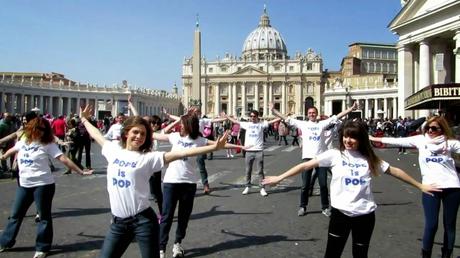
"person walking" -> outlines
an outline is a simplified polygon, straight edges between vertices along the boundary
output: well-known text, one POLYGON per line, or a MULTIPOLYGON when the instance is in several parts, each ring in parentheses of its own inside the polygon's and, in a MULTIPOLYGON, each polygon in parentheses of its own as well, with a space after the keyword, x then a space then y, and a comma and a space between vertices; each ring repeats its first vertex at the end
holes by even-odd
POLYGON ((55 191, 55 181, 50 169, 47 158, 51 157, 58 160, 70 169, 84 175, 92 174, 92 171, 83 171, 64 155, 55 142, 54 136, 50 124, 46 119, 37 117, 28 122, 23 130, 24 136, 15 145, 4 154, 0 156, 0 159, 3 160, 17 153, 19 173, 19 183, 8 222, 0 238, 0 253, 13 247, 15 243, 20 227, 30 205, 35 201, 40 220, 37 224, 37 232, 34 258, 41 258, 46 257, 51 248, 53 238, 52 203, 55 191))
POLYGON ((278 146, 279 144, 280 146, 283 139, 286 146, 288 145, 287 139, 287 135, 289 134, 289 132, 288 126, 285 121, 281 120, 278 127, 278 136, 279 134, 278 146))
POLYGON ((380 159, 374 152, 369 140, 365 126, 362 122, 354 121, 346 121, 340 132, 340 148, 328 150, 307 161, 301 163, 278 176, 267 176, 263 181, 263 185, 275 185, 287 178, 311 169, 315 167, 331 167, 332 174, 331 185, 331 203, 332 209, 329 224, 327 245, 324 258, 340 258, 350 233, 352 233, 352 251, 353 257, 368 257, 369 246, 375 223, 375 211, 377 206, 373 197, 371 183, 372 179, 383 173, 390 175, 421 190, 425 194, 430 195, 441 190, 429 185, 419 183, 404 171, 398 168, 390 166, 387 162, 380 159))
MULTIPOLYGON (((307 161, 326 150, 325 137, 324 132, 327 127, 352 111, 357 109, 358 105, 355 101, 351 108, 349 108, 336 115, 330 117, 329 119, 318 121, 318 111, 316 107, 312 107, 308 108, 307 113, 308 121, 298 120, 284 115, 274 108, 273 103, 270 103, 270 109, 272 110, 273 114, 283 119, 290 125, 301 130, 302 138, 302 160, 307 161)), ((326 216, 330 216, 329 197, 327 183, 327 168, 319 166, 315 168, 316 175, 320 186, 321 206, 322 213, 326 216)), ((313 169, 304 171, 301 175, 302 177, 302 184, 301 188, 299 209, 297 213, 298 216, 303 216, 307 214, 307 208, 309 199, 313 169)))
POLYGON ((452 257, 453 250, 456 236, 456 225, 457 215, 460 203, 460 182, 459 175, 456 169, 454 160, 451 155, 454 153, 460 154, 460 142, 456 140, 445 118, 440 116, 435 116, 428 119, 423 129, 425 133, 415 136, 402 138, 376 137, 369 136, 370 141, 380 142, 393 145, 409 147, 412 146, 417 148, 419 153, 419 163, 423 184, 434 184, 442 190, 442 192, 434 193, 434 195, 422 193, 422 202, 425 218, 425 223, 422 244, 422 255, 424 258, 431 257, 433 244, 437 229, 441 202, 442 208, 444 233, 442 251, 442 257, 452 257))
POLYGON ((242 193, 244 195, 248 194, 252 185, 251 179, 254 162, 257 164, 258 173, 259 177, 260 195, 264 197, 268 195, 264 187, 261 183, 264 177, 264 162, 263 145, 264 141, 263 137, 264 131, 268 126, 270 124, 280 121, 279 117, 270 121, 261 122, 259 118, 259 113, 255 110, 250 111, 250 122, 245 122, 239 121, 232 117, 228 116, 227 117, 231 122, 240 124, 240 128, 245 130, 244 144, 245 148, 246 186, 242 193))
POLYGON ((227 139, 220 139, 212 145, 175 151, 165 152, 151 151, 153 139, 151 126, 140 116, 130 117, 124 121, 120 136, 119 141, 108 141, 88 120, 92 111, 91 106, 86 106, 81 113, 82 122, 90 135, 102 148, 102 155, 108 160, 107 173, 107 186, 112 216, 112 222, 101 249, 100 257, 121 257, 133 239, 135 238, 140 248, 140 256, 144 258, 151 257, 160 257, 159 240, 159 227, 157 217, 150 205, 149 179, 155 171, 158 171, 167 164, 177 160, 186 159, 191 156, 198 155, 223 148, 227 139))

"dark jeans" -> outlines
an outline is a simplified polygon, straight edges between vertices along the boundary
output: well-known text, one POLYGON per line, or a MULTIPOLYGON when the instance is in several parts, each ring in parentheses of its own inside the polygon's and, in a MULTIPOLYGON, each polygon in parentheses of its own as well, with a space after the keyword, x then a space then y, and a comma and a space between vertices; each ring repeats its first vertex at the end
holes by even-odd
MULTIPOLYGON (((78 145, 72 144, 74 146, 70 146, 69 149, 68 155, 69 159, 75 163, 80 169, 84 169, 83 168, 80 162, 79 164, 78 158, 77 160, 78 145)), ((68 169, 67 167, 67 171, 70 171, 69 167, 68 169)))
POLYGON ((332 207, 331 213, 328 234, 328 239, 325 257, 328 258, 337 258, 341 257, 344 248, 347 241, 348 236, 351 230, 352 236, 352 253, 354 258, 367 258, 370 241, 375 223, 375 214, 374 212, 364 215, 353 217, 349 217, 338 210, 332 207))
POLYGON ((50 251, 53 238, 53 228, 51 212, 53 199, 55 191, 55 183, 36 187, 27 188, 18 186, 10 217, 8 219, 8 223, 0 238, 0 246, 7 247, 13 247, 22 222, 26 214, 28 209, 33 202, 35 202, 38 213, 40 217, 40 220, 37 225, 37 230, 36 243, 35 247, 36 251, 48 252, 50 251))
MULTIPOLYGON (((329 207, 329 200, 327 182, 327 173, 328 167, 317 167, 315 169, 320 187, 321 203, 322 209, 325 209, 329 207)), ((311 185, 311 181, 313 169, 304 171, 301 175, 302 179, 301 193, 300 198, 300 207, 304 207, 308 206, 309 194, 310 189, 311 185)), ((305 162, 311 160, 311 159, 307 158, 302 160, 305 162)))
POLYGON ((209 185, 208 180, 208 174, 206 169, 205 160, 207 156, 205 155, 207 154, 202 154, 204 155, 198 155, 196 159, 197 164, 199 172, 200 172, 201 178, 201 179, 203 186, 205 185, 209 185))
POLYGON ((194 199, 197 187, 196 184, 184 183, 163 183, 163 192, 164 196, 163 209, 160 226, 160 250, 165 250, 169 238, 169 234, 172 224, 176 207, 178 205, 177 229, 174 243, 180 243, 185 238, 187 226, 193 209, 194 199))
POLYGON ((434 196, 423 193, 422 200, 425 218, 425 225, 423 239, 423 244, 422 248, 425 250, 432 250, 434 238, 437 230, 439 213, 441 202, 443 206, 443 217, 444 235, 443 248, 445 249, 452 250, 454 246, 455 240, 457 212, 458 212, 460 201, 460 188, 445 188, 440 192, 433 192, 434 196))
POLYGON ((258 164, 257 165, 259 180, 259 186, 263 188, 263 186, 261 183, 264 178, 264 156, 263 151, 247 151, 245 157, 246 177, 246 186, 248 187, 252 185, 251 180, 252 172, 254 163, 258 164))
POLYGON ((155 198, 155 200, 157 203, 160 215, 162 213, 163 197, 161 182, 161 171, 157 171, 159 172, 154 172, 152 176, 151 176, 149 180, 150 190, 151 195, 155 198))
POLYGON ((278 145, 281 145, 281 141, 284 140, 285 145, 288 145, 287 139, 285 135, 281 135, 279 136, 278 145))
POLYGON ((90 154, 91 144, 91 139, 88 138, 88 139, 83 138, 78 146, 77 159, 78 163, 81 164, 83 151, 83 147, 85 150, 85 162, 86 168, 91 168, 91 158, 90 154))
POLYGON ((159 249, 159 227, 157 218, 155 212, 150 208, 145 210, 132 217, 124 218, 120 218, 113 216, 112 223, 104 241, 99 257, 104 258, 112 258, 121 257, 134 238, 138 244, 140 249, 141 257, 146 258, 160 258, 159 249))

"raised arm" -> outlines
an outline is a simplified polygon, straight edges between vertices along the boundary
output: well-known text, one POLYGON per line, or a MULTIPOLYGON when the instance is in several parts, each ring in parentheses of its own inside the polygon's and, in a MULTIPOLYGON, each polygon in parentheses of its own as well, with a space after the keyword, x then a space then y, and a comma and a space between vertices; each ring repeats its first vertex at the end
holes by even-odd
POLYGON ((271 102, 270 101, 269 106, 270 110, 272 111, 274 115, 284 120, 286 120, 288 117, 285 115, 281 113, 277 110, 274 108, 274 104, 271 102))
POLYGON ((262 184, 265 185, 275 185, 279 183, 286 178, 289 177, 296 175, 306 170, 308 170, 319 166, 319 162, 315 159, 314 159, 309 160, 309 161, 298 164, 282 174, 277 176, 268 176, 263 179, 262 184))
POLYGON ((103 146, 106 140, 99 130, 90 123, 88 119, 90 116, 92 112, 92 106, 88 105, 82 110, 80 107, 80 112, 81 122, 85 127, 91 137, 101 146, 103 146))
POLYGON ((231 116, 226 116, 226 120, 227 119, 233 123, 241 124, 240 123, 237 119, 236 119, 231 116))
POLYGON ((227 131, 222 137, 218 138, 214 145, 208 145, 200 147, 193 148, 182 150, 166 152, 164 156, 164 159, 165 163, 169 163, 175 160, 182 159, 186 157, 199 155, 202 154, 215 151, 221 149, 223 149, 227 141, 228 133, 227 131))
POLYGON ((272 120, 268 121, 268 124, 273 124, 273 123, 281 121, 281 118, 278 117, 272 120))
POLYGON ((404 171, 396 167, 394 167, 390 166, 386 172, 388 174, 404 182, 417 188, 423 192, 429 194, 429 195, 433 195, 432 191, 433 192, 441 192, 442 190, 438 188, 434 185, 428 185, 422 184, 417 181, 412 177, 409 175, 404 171))
POLYGON ((0 139, 0 144, 1 144, 14 140, 18 139, 23 132, 22 127, 20 129, 15 132, 12 133, 0 139))
POLYGON ((168 124, 162 131, 162 133, 166 134, 170 132, 173 127, 177 125, 180 121, 180 119, 178 119, 173 122, 168 124))
POLYGON ((129 94, 128 99, 128 107, 131 111, 133 116, 138 116, 138 112, 134 105, 133 106, 132 100, 132 96, 133 95, 129 94))
POLYGON ((356 100, 351 107, 346 110, 343 111, 337 115, 337 119, 339 119, 344 116, 348 114, 353 111, 357 110, 358 106, 358 102, 356 100))

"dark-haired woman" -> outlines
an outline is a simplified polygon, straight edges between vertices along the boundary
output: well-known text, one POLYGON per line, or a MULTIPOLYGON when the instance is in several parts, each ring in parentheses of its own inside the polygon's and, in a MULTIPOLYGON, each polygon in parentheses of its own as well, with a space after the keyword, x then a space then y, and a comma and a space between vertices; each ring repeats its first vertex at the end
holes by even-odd
POLYGON ((422 201, 425 217, 425 226, 422 244, 422 253, 423 257, 431 257, 432 249, 435 235, 437 230, 440 207, 442 202, 443 208, 443 220, 444 232, 442 252, 442 257, 451 257, 455 241, 456 233, 456 223, 457 215, 460 203, 460 182, 459 175, 456 169, 454 160, 451 155, 453 153, 460 153, 460 142, 456 140, 446 120, 440 116, 435 116, 427 120, 424 127, 424 134, 404 138, 368 137, 373 141, 405 147, 414 146, 418 149, 419 155, 419 164, 423 183, 435 185, 443 191, 433 195, 427 194, 422 194, 422 201))
POLYGON ((35 202, 40 219, 37 225, 36 250, 34 258, 44 258, 50 250, 53 237, 53 226, 51 213, 52 203, 55 191, 55 181, 50 169, 48 162, 49 157, 57 159, 70 169, 76 171, 80 174, 91 174, 93 171, 83 171, 64 155, 55 142, 51 127, 48 121, 43 118, 34 118, 24 126, 24 137, 17 142, 14 147, 7 151, 0 159, 4 159, 16 153, 18 162, 19 174, 19 185, 16 191, 16 195, 11 214, 8 220, 8 223, 0 238, 0 251, 13 247, 22 222, 25 215, 32 202, 35 202))
POLYGON ((119 142, 112 142, 105 139, 98 129, 87 121, 93 109, 88 105, 81 113, 82 122, 90 135, 102 148, 102 155, 108 160, 107 173, 107 186, 112 216, 112 223, 101 250, 100 257, 121 257, 133 239, 139 244, 141 257, 159 257, 159 227, 157 217, 150 205, 149 179, 155 171, 159 171, 165 165, 175 160, 216 150, 224 147, 225 139, 218 141, 215 145, 198 148, 192 148, 182 151, 161 152, 151 151, 152 145, 152 129, 148 122, 139 116, 130 117, 124 121, 119 142))
POLYGON ((375 216, 374 212, 377 206, 372 195, 371 184, 372 178, 382 173, 388 174, 416 187, 425 193, 430 194, 437 189, 429 185, 422 185, 400 169, 391 166, 386 162, 377 157, 371 146, 364 124, 360 122, 346 122, 340 132, 340 149, 330 149, 320 154, 313 159, 295 166, 279 176, 266 177, 262 183, 271 185, 276 184, 286 178, 316 167, 331 167, 332 175, 330 188, 331 206, 332 206, 325 257, 340 257, 342 253, 350 231, 352 232, 352 249, 353 257, 367 257, 371 237, 375 223, 375 216))
MULTIPOLYGON (((164 257, 167 243, 169 239, 169 232, 171 228, 176 207, 178 205, 178 224, 174 244, 172 249, 173 253, 172 257, 182 257, 184 253, 181 243, 186 234, 186 230, 193 207, 197 187, 196 166, 196 159, 185 158, 170 163, 165 173, 163 180, 163 192, 164 196, 162 213, 160 227, 160 243, 161 257, 164 257)), ((155 134, 153 138, 164 141, 169 141, 172 145, 172 151, 182 152, 191 148, 212 144, 213 142, 201 136, 199 128, 199 120, 197 116, 192 114, 188 114, 180 117, 181 128, 179 132, 168 134, 155 134)), ((228 138, 228 132, 224 134, 223 138, 228 138)), ((237 145, 226 144, 226 147, 237 146, 237 145)))

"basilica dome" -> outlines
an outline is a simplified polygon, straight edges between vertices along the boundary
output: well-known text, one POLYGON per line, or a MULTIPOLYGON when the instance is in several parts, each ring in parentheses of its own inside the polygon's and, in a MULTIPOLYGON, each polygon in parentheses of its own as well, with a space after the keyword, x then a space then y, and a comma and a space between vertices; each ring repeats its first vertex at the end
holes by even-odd
POLYGON ((270 20, 265 8, 264 7, 264 12, 261 17, 258 27, 250 33, 244 42, 242 53, 244 59, 249 60, 281 59, 287 58, 287 49, 284 41, 280 33, 274 28, 270 24, 270 20))

